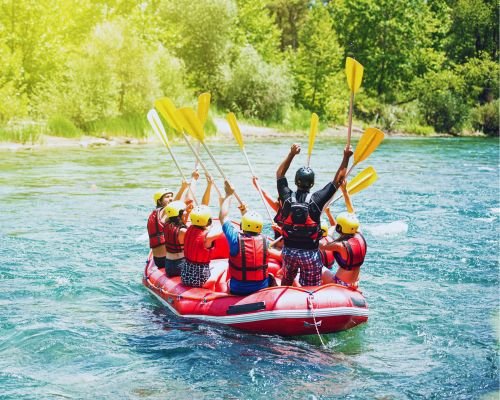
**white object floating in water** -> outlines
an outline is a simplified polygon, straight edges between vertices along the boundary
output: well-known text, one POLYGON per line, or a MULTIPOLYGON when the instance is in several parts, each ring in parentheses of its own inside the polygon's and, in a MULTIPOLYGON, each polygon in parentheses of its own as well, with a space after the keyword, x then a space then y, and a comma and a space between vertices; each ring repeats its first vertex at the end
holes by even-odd
POLYGON ((405 222, 400 220, 398 221, 394 221, 389 223, 369 225, 363 225, 362 229, 367 231, 371 233, 372 235, 377 236, 393 236, 401 234, 406 234, 408 230, 408 224, 405 222))
POLYGON ((135 242, 143 242, 148 240, 148 236, 149 236, 147 231, 142 234, 143 235, 138 236, 135 240, 135 242))

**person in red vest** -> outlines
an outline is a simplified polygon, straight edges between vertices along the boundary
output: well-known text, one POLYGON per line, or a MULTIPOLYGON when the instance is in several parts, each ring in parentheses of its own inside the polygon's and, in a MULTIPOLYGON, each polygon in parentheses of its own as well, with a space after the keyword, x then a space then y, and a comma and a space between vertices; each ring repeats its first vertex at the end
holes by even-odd
POLYGON ((245 207, 239 207, 242 214, 240 227, 241 231, 236 230, 228 216, 230 199, 235 190, 226 182, 225 187, 226 196, 220 199, 220 212, 219 217, 222 225, 222 229, 228 241, 230 250, 229 265, 229 289, 231 294, 240 295, 247 295, 270 286, 270 279, 267 269, 267 264, 269 252, 269 247, 268 239, 261 233, 263 225, 263 221, 262 217, 259 213, 252 211, 247 211, 245 207))
POLYGON ((194 206, 190 214, 191 225, 187 229, 184 238, 184 250, 185 262, 181 272, 181 281, 185 286, 194 287, 202 287, 210 277, 210 270, 209 265, 211 257, 211 249, 215 240, 223 233, 220 229, 211 229, 212 220, 210 208, 206 205, 194 206))
POLYGON ((282 253, 284 274, 282 285, 291 285, 300 268, 299 284, 303 286, 317 286, 321 284, 322 264, 319 250, 320 230, 320 218, 323 208, 332 197, 345 177, 349 160, 353 153, 351 148, 345 148, 342 161, 332 181, 316 192, 309 193, 315 182, 315 173, 310 167, 300 167, 295 176, 296 192, 290 189, 285 175, 294 157, 301 152, 300 144, 293 144, 288 155, 279 166, 276 173, 278 194, 282 203, 284 244, 282 253))
POLYGON ((364 237, 359 230, 359 221, 354 212, 350 198, 346 188, 346 182, 344 181, 341 186, 342 191, 345 199, 348 212, 343 212, 338 215, 336 221, 336 231, 341 235, 331 243, 320 245, 320 249, 327 251, 333 251, 333 254, 339 266, 335 274, 329 271, 323 272, 323 283, 333 282, 348 287, 357 288, 359 279, 360 268, 364 261, 367 249, 367 245, 364 237))
MULTIPOLYGON (((185 181, 183 181, 179 190, 175 197, 172 190, 166 189, 161 189, 153 194, 153 200, 156 206, 156 207, 149 215, 147 223, 147 227, 149 238, 149 245, 152 251, 155 264, 158 268, 165 268, 166 252, 165 244, 164 227, 166 221, 168 217, 163 208, 168 205, 173 200, 179 200, 190 184, 185 181)), ((198 179, 199 175, 197 171, 192 172, 192 184, 198 179)))
MULTIPOLYGON (((180 276, 185 263, 184 246, 185 235, 187 230, 187 220, 193 208, 193 201, 188 197, 185 201, 177 200, 168 204, 165 208, 168 218, 164 226, 164 230, 166 253, 166 264, 165 272, 168 277, 180 276)), ((207 175, 207 187, 202 199, 202 204, 208 205, 210 198, 210 194, 213 183, 211 177, 207 175)))

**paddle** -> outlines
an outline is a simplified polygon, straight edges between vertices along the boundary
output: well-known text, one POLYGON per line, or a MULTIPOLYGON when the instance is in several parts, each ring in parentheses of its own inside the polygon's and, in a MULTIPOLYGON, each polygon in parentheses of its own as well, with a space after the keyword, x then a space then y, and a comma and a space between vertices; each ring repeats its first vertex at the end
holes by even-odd
POLYGON ((314 145, 315 137, 317 133, 318 129, 319 118, 317 114, 312 112, 311 119, 309 138, 309 142, 308 151, 307 164, 308 168, 310 165, 310 161, 312 152, 314 145))
POLYGON ((349 115, 348 130, 347 147, 349 148, 350 144, 351 136, 354 95, 359 89, 361 85, 363 73, 363 66, 358 62, 351 57, 347 57, 346 62, 345 70, 348 84, 351 94, 350 93, 349 115))
MULTIPOLYGON (((371 166, 366 168, 353 178, 347 185, 347 191, 351 196, 365 189, 373 184, 378 178, 378 176, 374 168, 371 166)), ((335 198, 331 203, 332 204, 339 200, 343 195, 341 194, 335 198)))
MULTIPOLYGON (((200 120, 203 126, 205 126, 208 117, 208 113, 210 105, 211 97, 210 93, 206 92, 198 95, 198 104, 197 113, 200 120)), ((200 142, 196 142, 196 153, 199 154, 200 146, 200 142)), ((197 169, 198 163, 198 158, 195 158, 195 169, 197 169)))
MULTIPOLYGON (((228 122, 232 132, 238 144, 244 155, 252 175, 254 177, 256 176, 252 166, 246 152, 244 144, 242 135, 237 122, 235 114, 231 112, 232 113, 228 113, 226 118, 228 122)), ((273 218, 266 202, 260 186, 257 179, 256 184, 259 193, 268 215, 271 221, 271 225, 273 222, 273 218)))
MULTIPOLYGON (((208 147, 205 142, 205 134, 201 123, 198 117, 193 109, 189 107, 185 107, 178 110, 181 117, 180 119, 185 130, 192 136, 202 143, 205 149, 225 181, 229 181, 208 147)), ((239 203, 243 206, 243 203, 238 195, 235 190, 233 194, 239 203)))
MULTIPOLYGON (((186 178, 172 150, 168 141, 168 138, 163 125, 157 112, 153 108, 147 113, 147 118, 153 130, 167 148, 179 172, 183 179, 183 180, 187 182, 186 178)), ((191 186, 188 187, 193 197, 193 199, 196 205, 198 204, 191 186)))
POLYGON ((345 176, 347 177, 355 166, 359 163, 364 160, 377 148, 384 138, 384 133, 376 128, 367 128, 360 139, 358 143, 354 152, 354 162, 353 164, 345 176))
POLYGON ((195 150, 184 132, 181 118, 179 112, 172 101, 166 97, 155 101, 155 106, 173 129, 180 133, 183 137, 188 146, 193 153, 196 159, 202 167, 205 173, 210 177, 217 192, 220 198, 222 196, 221 192, 214 180, 212 176, 199 156, 199 152, 195 150))

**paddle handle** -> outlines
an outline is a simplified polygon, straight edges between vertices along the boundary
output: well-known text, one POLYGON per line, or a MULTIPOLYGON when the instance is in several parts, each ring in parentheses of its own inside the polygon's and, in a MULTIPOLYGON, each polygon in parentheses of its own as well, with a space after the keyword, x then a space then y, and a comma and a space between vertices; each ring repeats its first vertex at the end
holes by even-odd
POLYGON ((273 241, 269 244, 269 247, 272 247, 284 238, 281 236, 278 237, 278 238, 273 241))
MULTIPOLYGON (((167 145, 167 148, 180 174, 183 179, 183 180, 187 182, 186 178, 174 154, 169 145, 167 145)), ((193 197, 193 200, 196 205, 198 205, 194 192, 191 187, 191 185, 189 185, 188 189, 193 197)))
MULTIPOLYGON (((204 147, 206 151, 209 155, 213 162, 217 168, 219 172, 225 181, 228 181, 227 177, 222 170, 220 166, 215 159, 213 155, 209 149, 204 142, 205 141, 201 141, 201 142, 204 147)), ((244 204, 236 192, 235 190, 233 193, 233 194, 241 206, 242 205, 244 204)))
POLYGON ((310 167, 310 164, 311 154, 308 154, 307 159, 307 167, 310 167))
POLYGON ((192 145, 187 137, 185 133, 182 133, 184 139, 188 146, 195 156, 195 157, 197 161, 202 167, 202 168, 207 175, 212 179, 213 185, 219 196, 220 197, 222 197, 222 194, 220 190, 217 185, 216 185, 212 175, 211 175, 206 166, 199 156, 199 154, 192 145))
MULTIPOLYGON (((257 182, 257 189, 264 205, 267 213, 271 222, 271 225, 274 221, 273 218, 268 206, 267 202, 266 202, 261 188, 259 184, 257 182)), ((246 148, 242 147, 242 150, 252 175, 254 177, 256 176, 245 149, 246 148)))
POLYGON ((353 109, 354 96, 354 92, 352 90, 350 97, 349 111, 348 120, 348 129, 347 144, 347 148, 349 148, 351 140, 352 121, 353 109))

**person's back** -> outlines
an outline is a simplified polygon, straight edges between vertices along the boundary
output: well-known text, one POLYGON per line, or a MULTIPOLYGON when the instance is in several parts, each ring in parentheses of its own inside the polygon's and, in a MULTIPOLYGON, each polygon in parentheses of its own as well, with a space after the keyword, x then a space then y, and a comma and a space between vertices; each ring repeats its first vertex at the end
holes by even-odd
POLYGON ((185 263, 182 269, 181 276, 181 280, 184 285, 192 287, 202 287, 210 276, 210 269, 209 265, 211 257, 211 249, 213 242, 222 232, 211 232, 209 228, 212 222, 210 210, 208 206, 203 205, 194 207, 190 214, 191 226, 187 229, 184 239, 184 249, 185 263))
POLYGON ((180 276, 185 262, 184 253, 184 246, 185 234, 187 230, 187 226, 184 224, 183 217, 186 207, 185 201, 172 201, 165 209, 169 219, 164 228, 166 253, 166 275, 169 277, 180 276))
POLYGON ((165 268, 166 252, 165 244, 164 227, 166 216, 164 209, 171 201, 173 197, 173 192, 167 189, 163 189, 154 193, 153 197, 156 207, 149 215, 147 223, 147 227, 149 238, 149 245, 152 251, 155 264, 158 268, 165 268))

